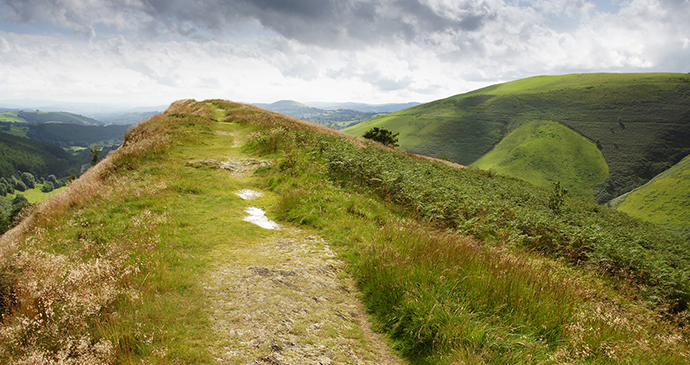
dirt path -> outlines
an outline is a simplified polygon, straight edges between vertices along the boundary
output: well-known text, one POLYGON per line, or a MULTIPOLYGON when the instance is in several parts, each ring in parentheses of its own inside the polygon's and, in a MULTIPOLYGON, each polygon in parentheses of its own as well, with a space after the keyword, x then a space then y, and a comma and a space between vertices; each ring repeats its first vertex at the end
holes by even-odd
POLYGON ((343 272, 343 263, 335 258, 335 254, 323 240, 296 230, 285 230, 264 242, 235 249, 231 256, 237 258, 218 267, 206 285, 214 305, 212 310, 215 329, 223 340, 217 346, 214 354, 219 363, 254 364, 394 364, 402 363, 390 354, 382 338, 369 330, 369 324, 352 282, 343 272))
MULTIPOLYGON (((210 311, 215 337, 219 339, 211 350, 217 364, 401 364, 406 363, 390 352, 383 336, 373 332, 353 281, 344 272, 345 264, 338 260, 326 241, 307 232, 288 227, 282 227, 257 242, 236 242, 229 233, 228 245, 217 253, 215 268, 204 284, 211 303, 210 311)), ((252 168, 240 169, 232 166, 250 166, 255 168, 262 163, 240 158, 235 161, 224 162, 231 168, 224 167, 234 179, 245 180, 252 172, 252 168)), ((247 194, 246 189, 241 189, 238 195, 247 194)), ((237 216, 248 214, 238 209, 237 216)), ((207 160, 192 163, 215 163, 207 160)), ((248 199, 247 207, 254 205, 248 199)))

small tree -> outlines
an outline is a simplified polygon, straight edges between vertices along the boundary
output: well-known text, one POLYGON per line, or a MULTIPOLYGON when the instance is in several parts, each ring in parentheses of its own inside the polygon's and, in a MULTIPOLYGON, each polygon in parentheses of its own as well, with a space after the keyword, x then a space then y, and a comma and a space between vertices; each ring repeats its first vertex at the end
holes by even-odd
POLYGON ((362 137, 376 141, 381 143, 387 146, 398 146, 398 137, 399 133, 395 133, 385 128, 373 127, 368 131, 364 133, 362 137))
POLYGON ((89 148, 90 152, 91 165, 94 166, 99 162, 102 156, 101 157, 102 148, 100 147, 91 147, 89 148))

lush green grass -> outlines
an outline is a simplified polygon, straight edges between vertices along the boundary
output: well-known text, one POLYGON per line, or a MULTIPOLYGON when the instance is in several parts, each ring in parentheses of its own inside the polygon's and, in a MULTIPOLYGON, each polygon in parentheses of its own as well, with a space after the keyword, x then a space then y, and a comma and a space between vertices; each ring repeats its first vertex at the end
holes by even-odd
POLYGON ((20 123, 24 123, 27 121, 23 119, 22 119, 17 116, 17 112, 3 112, 5 113, 0 113, 0 122, 20 123))
POLYGON ((94 119, 76 114, 65 112, 46 112, 38 111, 32 112, 24 111, 20 111, 16 113, 17 118, 33 124, 53 122, 88 125, 98 125, 102 123, 94 119))
POLYGON ((681 237, 576 197, 567 197, 559 212, 549 209, 550 191, 474 169, 457 170, 439 163, 423 161, 374 145, 361 149, 337 138, 283 130, 278 123, 245 116, 249 123, 263 123, 268 129, 251 141, 252 150, 272 156, 288 151, 276 168, 262 170, 266 187, 283 196, 275 213, 282 219, 322 230, 324 235, 337 243, 350 264, 371 312, 379 319, 381 329, 389 333, 399 348, 414 363, 662 363, 687 362, 683 355, 688 345, 678 328, 660 318, 646 306, 682 311, 687 305, 688 244, 681 237), (666 339, 673 332, 679 340, 670 346, 666 339), (651 340, 655 345, 638 345, 651 340))
POLYGON ((583 196, 593 198, 592 186, 604 182, 608 176, 608 167, 601 153, 594 143, 559 123, 550 121, 533 121, 519 127, 506 136, 494 149, 469 166, 495 172, 503 175, 515 177, 543 187, 552 187, 554 182, 558 182, 572 193, 583 196))
POLYGON ((550 120, 562 123, 598 144, 611 172, 606 182, 595 187, 597 202, 605 202, 639 186, 679 161, 690 152, 690 128, 686 114, 690 104, 690 75, 682 74, 656 73, 652 74, 582 74, 558 76, 539 76, 492 86, 414 107, 369 120, 343 131, 357 136, 374 126, 381 126, 400 133, 400 146, 406 150, 435 157, 447 156, 456 163, 469 165, 494 148, 501 140, 523 124, 536 120, 550 120))
POLYGON ((675 228, 690 231, 690 155, 670 169, 659 175, 643 186, 617 199, 612 202, 616 209, 637 218, 675 228))
POLYGON ((10 199, 14 199, 17 194, 20 194, 27 198, 28 202, 32 204, 44 202, 52 196, 57 194, 65 189, 65 187, 59 188, 47 193, 43 193, 41 190, 43 186, 43 184, 36 183, 36 188, 27 190, 23 192, 17 191, 13 194, 9 194, 6 196, 10 199))

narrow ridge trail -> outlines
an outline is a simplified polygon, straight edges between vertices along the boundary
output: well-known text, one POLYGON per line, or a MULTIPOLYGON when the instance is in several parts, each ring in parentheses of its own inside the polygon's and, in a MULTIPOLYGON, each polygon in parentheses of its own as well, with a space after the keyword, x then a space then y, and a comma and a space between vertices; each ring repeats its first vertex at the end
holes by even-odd
MULTIPOLYGON (((326 241, 305 230, 282 226, 272 231, 252 224, 247 230, 258 233, 254 235, 235 235, 230 227, 227 233, 227 242, 211 252, 211 269, 203 283, 207 297, 215 342, 211 351, 216 362, 222 364, 399 364, 406 363, 391 352, 383 336, 373 332, 356 287, 345 271, 345 266, 326 241)), ((216 145, 226 147, 205 149, 203 158, 186 162, 189 167, 203 168, 215 164, 217 168, 226 170, 228 179, 232 180, 235 195, 245 200, 246 208, 256 206, 268 208, 278 199, 272 193, 259 191, 251 176, 255 169, 271 162, 248 158, 240 149, 246 132, 233 123, 218 122, 215 132, 216 145)), ((235 209, 238 219, 248 215, 240 209, 235 209)), ((216 120, 222 120, 222 111, 214 110, 216 120)))

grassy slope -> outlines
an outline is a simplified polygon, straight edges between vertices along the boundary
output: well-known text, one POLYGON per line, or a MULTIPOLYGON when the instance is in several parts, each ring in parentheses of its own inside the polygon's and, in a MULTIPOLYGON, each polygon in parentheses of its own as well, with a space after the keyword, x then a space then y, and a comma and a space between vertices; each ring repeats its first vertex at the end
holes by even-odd
POLYGON ((506 136, 494 149, 469 166, 492 171, 505 175, 516 177, 540 186, 550 187, 554 182, 559 182, 572 193, 583 196, 593 196, 592 186, 604 182, 608 175, 608 165, 594 143, 588 140, 577 133, 558 123, 550 121, 533 121, 519 127, 506 136))
POLYGON ((26 120, 17 117, 17 112, 3 112, 5 113, 0 113, 0 122, 23 123, 27 122, 26 121, 26 120))
POLYGON ((685 321, 668 308, 681 309, 688 302, 686 244, 675 236, 577 198, 568 196, 559 214, 546 208, 550 192, 514 179, 424 161, 371 144, 361 150, 333 132, 235 103, 212 101, 226 113, 225 124, 212 121, 223 113, 202 103, 184 101, 172 105, 169 112, 143 124, 129 134, 124 146, 43 206, 0 241, 0 289, 20 303, 0 327, 0 364, 56 359, 61 350, 80 361, 130 363, 213 363, 211 347, 218 340, 209 320, 203 278, 214 265, 225 264, 237 253, 234 245, 250 246, 272 234, 246 223, 236 213, 246 204, 233 193, 248 186, 269 193, 259 204, 284 223, 319 233, 334 243, 347 263, 380 327, 396 341, 398 349, 414 363, 684 363, 690 351, 687 333, 667 318, 685 321), (185 167, 187 161, 203 158, 233 157, 249 155, 275 160, 275 164, 246 179, 228 179, 226 170, 185 167), (236 138, 249 140, 244 149, 235 146, 236 138))
POLYGON ((678 229, 690 230, 690 155, 668 170, 656 177, 648 183, 633 191, 612 201, 612 205, 618 210, 635 217, 648 221, 669 226, 678 229))
POLYGON ((532 120, 553 120, 564 124, 598 144, 610 168, 610 176, 605 184, 596 189, 597 201, 604 202, 635 188, 681 160, 690 151, 690 97, 690 75, 660 73, 656 74, 580 74, 560 76, 539 76, 496 85, 411 108, 367 121, 343 131, 359 136, 373 126, 382 126, 400 133, 401 146, 407 150, 436 157, 447 156, 456 162, 467 165, 475 161, 489 151, 514 129, 532 120))

